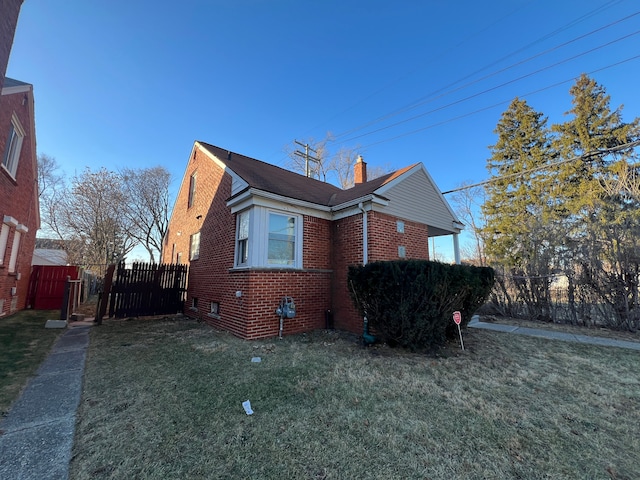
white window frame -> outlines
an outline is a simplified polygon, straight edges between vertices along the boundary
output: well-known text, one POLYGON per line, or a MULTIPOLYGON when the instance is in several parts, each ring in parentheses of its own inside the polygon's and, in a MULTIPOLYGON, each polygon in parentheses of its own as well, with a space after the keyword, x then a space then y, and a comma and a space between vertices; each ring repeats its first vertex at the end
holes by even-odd
POLYGON ((303 269, 303 214, 262 206, 253 206, 236 214, 235 248, 234 268, 263 268, 286 269, 303 269), (286 264, 269 262, 269 223, 271 214, 294 218, 295 225, 294 242, 294 258, 292 263, 286 264), (246 239, 240 237, 240 215, 248 215, 248 223, 249 227, 246 239), (246 261, 240 258, 242 247, 242 242, 246 240, 246 261))
POLYGON ((271 267, 284 268, 295 268, 298 263, 298 254, 297 250, 299 223, 298 215, 274 211, 268 211, 267 214, 266 243, 266 265, 271 267), (277 261, 272 261, 270 257, 270 246, 272 241, 282 241, 272 237, 273 233, 271 231, 271 221, 272 217, 283 217, 289 219, 293 219, 294 223, 293 241, 293 258, 291 259, 291 263, 281 263, 277 261))
POLYGON ((249 265, 252 257, 249 250, 250 246, 250 240, 252 229, 251 221, 252 217, 252 210, 251 209, 238 212, 236 216, 236 228, 235 243, 236 247, 235 258, 235 267, 244 267, 249 265), (241 231, 241 222, 246 218, 247 225, 247 229, 246 233, 241 231))
POLYGON ((16 268, 17 261, 21 238, 21 232, 17 230, 14 233, 13 243, 9 262, 8 267, 8 273, 14 273, 16 268))
POLYGON ((200 234, 200 230, 190 236, 189 257, 190 261, 196 260, 199 258, 200 246, 200 240, 201 242, 200 234))
POLYGON ((9 133, 5 149, 2 160, 2 167, 15 179, 25 133, 21 125, 17 116, 13 112, 11 120, 9 133))
POLYGON ((4 222, 1 227, 0 234, 0 265, 4 265, 4 259, 8 243, 8 239, 10 231, 10 226, 4 222))

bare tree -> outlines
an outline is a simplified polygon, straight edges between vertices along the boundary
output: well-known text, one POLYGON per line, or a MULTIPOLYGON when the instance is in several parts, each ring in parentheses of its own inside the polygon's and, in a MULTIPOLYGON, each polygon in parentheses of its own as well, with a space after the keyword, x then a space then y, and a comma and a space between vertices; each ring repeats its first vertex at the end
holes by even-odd
MULTIPOLYGON (((484 248, 484 242, 483 229, 485 225, 485 221, 484 216, 481 210, 481 206, 484 201, 484 188, 478 187, 465 188, 458 191, 452 196, 452 201, 454 205, 456 214, 468 228, 473 237, 473 246, 470 248, 463 248, 463 251, 470 261, 472 260, 479 265, 486 266, 486 258, 484 248)), ((464 183, 459 187, 465 187, 464 183)))
POLYGON ((87 168, 79 175, 75 176, 65 194, 60 197, 56 223, 61 238, 71 239, 72 257, 74 263, 88 265, 99 273, 103 273, 103 267, 110 263, 118 263, 138 244, 130 232, 135 228, 132 224, 128 212, 130 208, 127 202, 127 196, 123 188, 120 175, 104 168, 94 172, 87 168))
POLYGON ((148 252, 151 262, 155 262, 155 253, 159 255, 162 249, 162 242, 168 228, 169 216, 169 188, 171 181, 171 175, 162 165, 138 170, 130 169, 123 169, 120 174, 123 182, 124 190, 129 208, 125 211, 129 221, 133 228, 129 234, 142 244, 148 252))

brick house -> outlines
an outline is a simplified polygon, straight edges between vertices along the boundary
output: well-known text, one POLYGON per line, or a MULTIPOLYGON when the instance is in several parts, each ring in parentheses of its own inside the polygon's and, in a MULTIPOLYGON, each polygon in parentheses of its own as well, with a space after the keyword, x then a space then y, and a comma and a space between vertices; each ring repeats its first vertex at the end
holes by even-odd
POLYGON ((185 313, 246 339, 276 336, 279 331, 279 318, 274 312, 282 297, 292 297, 296 305, 296 317, 284 321, 284 334, 297 333, 325 327, 325 312, 331 310, 335 328, 362 333, 362 320, 351 303, 346 277, 348 266, 379 260, 429 258, 428 237, 442 235, 458 235, 462 226, 422 164, 416 164, 369 181, 366 177, 366 165, 360 157, 355 166, 355 186, 347 190, 202 142, 195 142, 172 213, 163 248, 162 260, 166 263, 190 263, 190 271, 185 313))
POLYGON ((2 157, 0 168, 0 316, 25 308, 36 232, 40 224, 37 179, 37 166, 35 136, 33 85, 5 77, 0 97, 0 153, 2 157))

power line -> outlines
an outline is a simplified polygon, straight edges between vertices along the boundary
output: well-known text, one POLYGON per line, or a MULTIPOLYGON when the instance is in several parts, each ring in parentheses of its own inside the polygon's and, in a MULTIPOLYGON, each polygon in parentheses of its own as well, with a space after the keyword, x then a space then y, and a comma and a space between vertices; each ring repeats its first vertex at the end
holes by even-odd
POLYGON ((341 143, 349 142, 385 130, 417 119, 478 97, 524 79, 540 73, 599 50, 607 47, 631 37, 640 34, 640 30, 631 33, 573 56, 569 57, 550 65, 541 68, 484 90, 422 113, 394 123, 370 131, 359 135, 354 136, 342 141, 341 143))
MULTIPOLYGON (((439 126, 486 111, 510 102, 512 99, 500 101, 488 106, 454 117, 407 132, 368 144, 358 149, 363 152, 369 147, 388 142, 407 136, 415 134, 439 126)), ((541 88, 526 93, 522 95, 517 95, 518 98, 524 98, 561 85, 576 80, 572 77, 541 88)), ((587 72, 587 76, 640 58, 640 54, 608 65, 604 67, 587 72)))
POLYGON ((568 163, 573 161, 616 152, 620 150, 636 147, 640 145, 640 140, 635 141, 613 147, 593 151, 577 156, 571 157, 571 158, 541 166, 528 169, 515 173, 503 175, 470 185, 465 186, 443 192, 440 192, 444 195, 485 185, 500 180, 507 179, 525 174, 543 170, 568 163))
MULTIPOLYGON (((504 72, 564 47, 623 22, 631 18, 640 14, 640 10, 629 15, 565 42, 560 44, 503 68, 495 71, 477 79, 466 83, 456 88, 448 90, 436 96, 434 95, 448 87, 444 87, 431 94, 421 97, 415 101, 401 108, 379 117, 359 126, 350 129, 342 133, 333 136, 333 141, 339 138, 358 131, 387 119, 447 96, 504 72)), ((488 67, 483 68, 451 84, 450 87, 480 72, 488 67)), ((493 65, 523 50, 523 48, 493 63, 493 65)), ((416 116, 388 126, 391 127, 399 124, 420 117, 416 116)), ((349 141, 360 137, 356 136, 344 141, 349 141)), ((432 112, 432 111, 421 114, 421 116, 432 112)), ((584 54, 591 53, 590 50, 584 54)), ((380 129, 370 132, 374 133, 380 129)), ((556 66, 556 63, 550 67, 556 66)))

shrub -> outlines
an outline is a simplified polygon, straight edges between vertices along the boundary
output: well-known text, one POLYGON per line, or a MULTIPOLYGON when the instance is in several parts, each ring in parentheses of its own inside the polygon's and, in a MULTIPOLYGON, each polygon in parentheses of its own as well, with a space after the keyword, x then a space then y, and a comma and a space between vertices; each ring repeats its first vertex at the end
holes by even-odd
POLYGON ((435 349, 443 345, 447 339, 457 337, 457 328, 452 320, 453 311, 461 311, 463 326, 467 324, 474 312, 486 301, 494 283, 494 273, 492 268, 457 265, 449 265, 431 261, 409 260, 399 261, 374 262, 366 265, 349 267, 348 278, 353 301, 362 315, 367 317, 377 336, 390 345, 416 350, 435 349))

